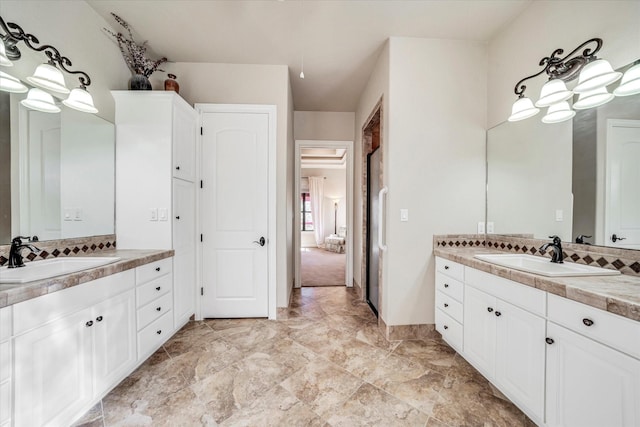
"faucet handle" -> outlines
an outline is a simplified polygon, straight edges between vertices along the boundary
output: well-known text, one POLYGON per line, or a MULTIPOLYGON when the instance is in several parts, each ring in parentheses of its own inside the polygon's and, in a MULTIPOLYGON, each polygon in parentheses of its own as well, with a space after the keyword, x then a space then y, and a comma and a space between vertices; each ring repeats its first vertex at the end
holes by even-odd
POLYGON ((553 243, 557 245, 561 243, 561 239, 556 235, 552 235, 554 236, 549 236, 549 238, 553 239, 553 243))

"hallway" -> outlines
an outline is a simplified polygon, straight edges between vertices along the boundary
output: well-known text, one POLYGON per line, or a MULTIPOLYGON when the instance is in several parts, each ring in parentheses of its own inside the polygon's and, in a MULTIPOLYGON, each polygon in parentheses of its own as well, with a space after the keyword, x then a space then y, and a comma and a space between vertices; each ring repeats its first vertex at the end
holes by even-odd
POLYGON ((139 368, 119 385, 76 425, 93 426, 353 426, 361 425, 382 426, 533 426, 523 414, 503 397, 478 373, 441 340, 387 342, 379 333, 375 318, 366 304, 358 300, 353 290, 343 286, 295 289, 290 308, 282 320, 274 321, 259 319, 214 319, 189 323, 139 368))

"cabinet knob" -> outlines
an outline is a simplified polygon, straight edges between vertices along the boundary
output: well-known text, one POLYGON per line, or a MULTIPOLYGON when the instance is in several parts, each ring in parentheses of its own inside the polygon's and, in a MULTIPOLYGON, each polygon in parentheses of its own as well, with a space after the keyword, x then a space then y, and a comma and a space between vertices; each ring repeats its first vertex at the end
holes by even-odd
POLYGON ((176 166, 175 168, 176 170, 180 170, 180 166, 176 166))
POLYGON ((501 316, 501 312, 497 311, 496 310, 495 314, 497 317, 501 316))
POLYGON ((159 336, 162 332, 162 330, 157 330, 156 332, 159 336))
POLYGON ((160 291, 161 289, 161 287, 159 286, 155 288, 157 290, 155 291, 160 291))
POLYGON ((160 267, 156 267, 155 271, 156 270, 158 272, 162 269, 160 267))
POLYGON ((446 264, 444 267, 445 270, 448 270, 449 268, 448 264, 447 266, 446 264))
POLYGON ((586 318, 585 317, 582 321, 585 326, 589 327, 593 325, 594 323, 595 322, 590 319, 586 318))
POLYGON ((550 345, 554 343, 554 340, 551 338, 548 337, 545 339, 546 343, 550 345))
POLYGON ((161 307, 157 307, 156 310, 157 311, 161 311, 161 307))
POLYGON ((449 285, 445 283, 444 286, 444 288, 448 288, 449 286, 449 285))
POLYGON ((487 311, 490 313, 494 311, 495 310, 491 307, 487 307, 487 311))
POLYGON ((103 316, 98 316, 96 319, 97 322, 101 322, 103 320, 103 316))
POLYGON ((447 308, 449 305, 446 303, 444 303, 444 307, 447 308))
POLYGON ((87 327, 91 327, 93 325, 93 321, 91 320, 89 321, 87 321, 85 325, 87 327))
POLYGON ((448 326, 446 325, 444 325, 444 329, 447 330, 448 328, 448 326))
POLYGON ((175 217, 177 221, 178 220, 180 219, 180 216, 177 216, 175 217))

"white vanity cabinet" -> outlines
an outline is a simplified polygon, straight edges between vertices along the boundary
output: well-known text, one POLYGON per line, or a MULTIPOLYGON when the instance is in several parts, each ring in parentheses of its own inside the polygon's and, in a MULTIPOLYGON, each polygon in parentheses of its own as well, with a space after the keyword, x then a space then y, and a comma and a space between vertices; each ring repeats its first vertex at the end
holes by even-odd
POLYGON ((11 339, 12 331, 12 307, 8 307, 0 308, 0 427, 7 427, 11 425, 12 401, 12 352, 13 344, 11 339))
POLYGON ((638 350, 640 346, 640 323, 591 307, 549 294, 549 320, 547 328, 547 369, 546 373, 547 389, 546 402, 548 426, 574 426, 589 427, 612 426, 631 427, 640 425, 640 362, 638 350))
POLYGON ((495 276, 470 268, 465 269, 465 290, 464 313, 465 320, 464 337, 464 355, 466 359, 495 384, 513 401, 517 404, 534 420, 544 420, 545 336, 545 321, 544 317, 545 293, 541 291, 495 276), (507 287, 509 292, 500 292, 507 287))
POLYGON ((14 426, 53 425, 66 425, 89 408, 100 397, 129 373, 136 364, 134 271, 130 270, 96 280, 86 285, 78 286, 13 305, 14 343, 14 426))
POLYGON ((196 216, 195 200, 197 165, 195 157, 197 121, 197 112, 175 92, 165 91, 142 92, 138 91, 112 91, 116 104, 116 227, 118 248, 125 249, 147 248, 152 249, 175 249, 173 273, 174 284, 172 322, 176 329, 184 325, 195 312, 196 292, 195 272, 196 242, 195 220, 196 216))
POLYGON ((461 351, 463 347, 463 328, 464 274, 464 266, 457 263, 439 258, 436 258, 436 310, 435 315, 436 329, 442 336, 445 341, 458 351, 461 351))

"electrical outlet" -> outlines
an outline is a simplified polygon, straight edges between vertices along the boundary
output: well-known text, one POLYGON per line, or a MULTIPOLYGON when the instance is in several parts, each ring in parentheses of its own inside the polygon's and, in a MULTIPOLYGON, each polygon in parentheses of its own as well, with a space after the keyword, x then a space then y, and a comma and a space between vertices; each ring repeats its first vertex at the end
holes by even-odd
POLYGON ((477 233, 480 234, 484 234, 485 232, 485 222, 483 221, 479 222, 478 221, 477 228, 477 233))
POLYGON ((494 223, 492 222, 487 222, 486 225, 486 233, 489 234, 493 234, 494 232, 494 223))
POLYGON ((158 219, 158 209, 156 208, 150 208, 149 213, 149 220, 152 221, 157 221, 158 219))

